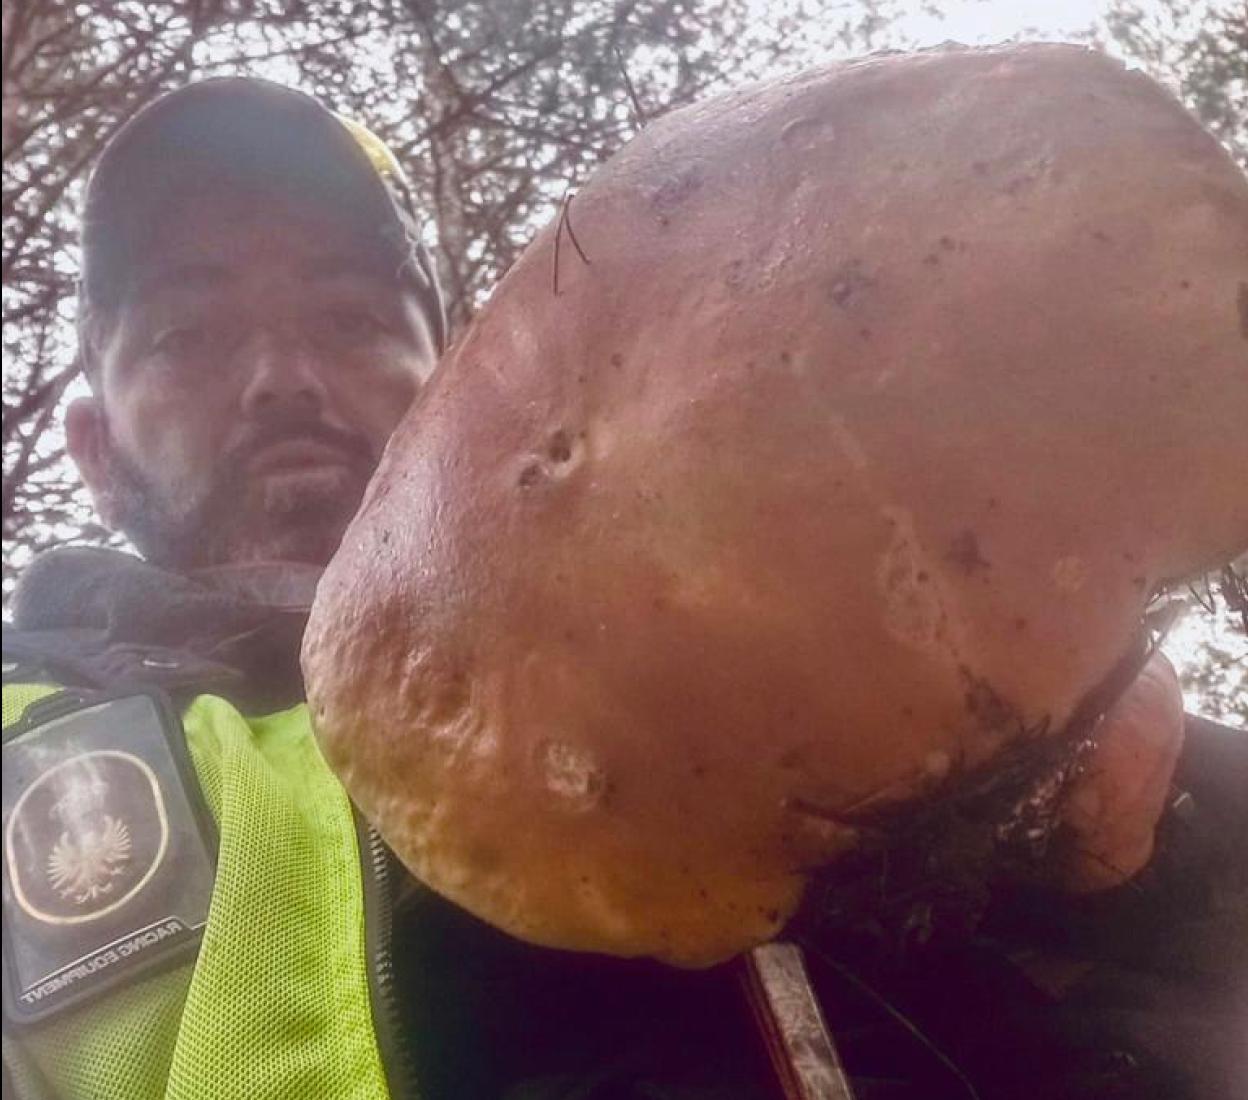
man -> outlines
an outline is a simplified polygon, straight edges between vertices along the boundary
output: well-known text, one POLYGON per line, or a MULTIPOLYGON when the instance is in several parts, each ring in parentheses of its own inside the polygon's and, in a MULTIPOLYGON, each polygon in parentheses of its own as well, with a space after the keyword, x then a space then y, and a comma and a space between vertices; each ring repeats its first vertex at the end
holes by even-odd
POLYGON ((22 580, 5 664, 6 816, 6 1073, 22 1096, 385 1096, 402 1088, 389 1045, 388 863, 316 753, 299 700, 298 637, 319 569, 334 551, 391 432, 432 370, 445 333, 440 296, 401 171, 381 142, 300 94, 258 80, 215 80, 180 90, 146 109, 109 145, 91 180, 84 210, 81 357, 93 393, 68 408, 66 441, 104 521, 131 538, 145 560, 101 550, 69 550, 43 558, 22 580))
MULTIPOLYGON (((440 303, 400 171, 378 143, 300 95, 260 81, 196 84, 149 107, 108 148, 90 183, 85 211, 81 351, 93 394, 68 410, 67 442, 104 519, 130 536, 145 560, 94 550, 61 550, 30 568, 14 601, 17 630, 6 642, 5 735, 6 1080, 20 1096, 322 1097, 742 1097, 771 1095, 770 1070, 730 968, 689 975, 650 964, 549 952, 516 944, 408 884, 396 910, 399 878, 377 837, 359 821, 314 748, 297 668, 298 641, 317 572, 335 549, 388 436, 430 372, 445 335, 440 303)), ((995 913, 991 939, 935 943, 904 964, 854 944, 856 969, 882 994, 868 995, 831 965, 815 975, 860 1096, 967 1095, 944 1055, 916 1040, 880 1002, 901 1003, 973 1072, 986 1096, 1020 1095, 1013 1085, 1063 1054, 1051 1078, 1088 1097, 1105 1082, 1130 1090, 1140 1068, 1083 1038, 1081 1051, 1041 987, 1083 977, 1084 957, 1052 946, 1106 925, 1064 912, 1037 933, 1006 903, 995 913), (1033 983, 1015 965, 1019 938, 1049 943, 1033 983), (1012 1066, 975 1036, 1013 1034, 1012 1066), (985 1010, 1005 1016, 984 1033, 985 1010)))

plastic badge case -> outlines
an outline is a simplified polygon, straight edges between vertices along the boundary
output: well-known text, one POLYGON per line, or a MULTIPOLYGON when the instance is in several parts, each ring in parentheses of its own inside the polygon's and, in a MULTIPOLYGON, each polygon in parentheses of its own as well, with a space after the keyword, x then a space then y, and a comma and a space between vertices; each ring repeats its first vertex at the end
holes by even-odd
POLYGON ((4 1011, 9 1024, 35 1023, 156 967, 187 957, 197 948, 207 917, 214 879, 215 834, 189 760, 180 720, 168 700, 157 694, 130 694, 112 698, 62 693, 32 705, 19 725, 5 733, 3 748, 3 819, 4 1011))

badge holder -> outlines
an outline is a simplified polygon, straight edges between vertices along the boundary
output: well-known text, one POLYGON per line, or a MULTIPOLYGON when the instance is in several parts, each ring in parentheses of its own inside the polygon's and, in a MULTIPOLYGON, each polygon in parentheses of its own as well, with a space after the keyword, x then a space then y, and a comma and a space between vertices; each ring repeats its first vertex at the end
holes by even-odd
POLYGON ((216 834, 189 757, 181 722, 169 699, 158 693, 94 694, 66 691, 32 704, 19 724, 4 732, 2 794, 3 816, 4 1010, 6 1026, 37 1023, 163 966, 194 957, 207 919, 215 875, 216 834))

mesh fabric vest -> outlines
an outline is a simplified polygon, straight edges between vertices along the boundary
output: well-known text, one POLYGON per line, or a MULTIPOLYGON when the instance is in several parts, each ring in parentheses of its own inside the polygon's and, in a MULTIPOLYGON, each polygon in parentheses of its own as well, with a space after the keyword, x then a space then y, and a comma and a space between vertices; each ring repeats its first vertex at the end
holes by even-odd
MULTIPOLYGON (((389 1095, 370 1002, 361 855, 349 800, 319 754, 304 705, 261 717, 246 717, 221 697, 198 695, 182 713, 189 752, 221 839, 208 922, 196 960, 133 982, 5 1038, 5 1065, 22 1099, 158 1100, 256 1100, 260 1098, 379 1100, 389 1095)), ((18 684, 4 685, 3 722, 6 729, 21 719, 28 705, 58 690, 50 684, 18 684)))

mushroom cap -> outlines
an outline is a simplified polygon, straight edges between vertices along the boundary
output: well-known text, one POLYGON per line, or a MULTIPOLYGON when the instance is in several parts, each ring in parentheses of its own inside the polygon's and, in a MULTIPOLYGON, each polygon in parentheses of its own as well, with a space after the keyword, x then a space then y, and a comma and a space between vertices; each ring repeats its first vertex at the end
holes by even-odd
POLYGON ((449 898, 517 936, 543 944, 705 965, 773 936, 797 905, 809 872, 854 848, 856 813, 929 795, 1039 729, 1057 730, 1131 647, 1147 600, 1161 583, 1234 556, 1248 540, 1248 184, 1219 145, 1157 84, 1086 48, 1037 45, 871 57, 733 91, 659 119, 602 167, 515 264, 400 428, 319 591, 303 651, 310 703, 323 750, 358 804, 413 873, 449 898))

